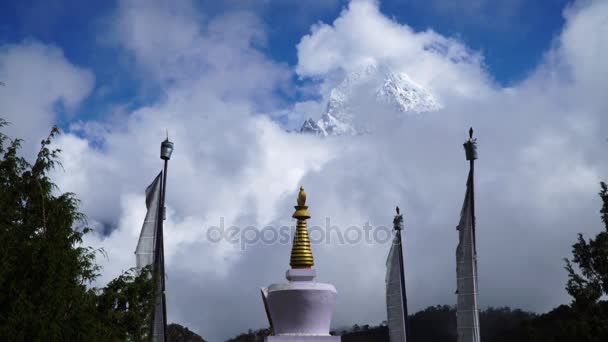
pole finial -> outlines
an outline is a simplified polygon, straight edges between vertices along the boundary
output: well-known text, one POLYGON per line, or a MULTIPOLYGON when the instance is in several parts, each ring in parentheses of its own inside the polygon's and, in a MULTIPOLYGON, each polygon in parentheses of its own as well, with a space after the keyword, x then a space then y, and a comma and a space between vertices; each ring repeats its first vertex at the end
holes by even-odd
POLYGON ((168 129, 166 133, 167 137, 165 141, 161 142, 161 153, 160 155, 161 159, 165 160, 169 160, 173 151, 174 146, 173 142, 170 142, 168 138, 168 129))
POLYGON ((470 127, 469 132, 469 139, 464 143, 464 147, 466 155, 466 159, 470 161, 477 159, 477 150, 476 137, 474 140, 473 135, 473 129, 474 128, 470 127))
POLYGON ((396 230, 402 230, 403 228, 403 216, 400 212, 400 209, 397 205, 396 210, 396 214, 393 221, 395 231, 396 230))

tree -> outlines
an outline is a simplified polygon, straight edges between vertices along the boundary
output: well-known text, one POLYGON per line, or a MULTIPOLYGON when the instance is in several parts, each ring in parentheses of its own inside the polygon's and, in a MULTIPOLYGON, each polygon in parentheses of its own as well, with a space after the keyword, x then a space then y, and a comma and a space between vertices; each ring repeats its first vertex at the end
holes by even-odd
POLYGON ((569 277, 566 288, 567 292, 574 298, 571 307, 572 312, 568 313, 572 319, 568 324, 569 328, 567 333, 577 337, 581 341, 603 341, 608 340, 608 302, 601 300, 602 296, 608 295, 608 187, 605 182, 601 182, 601 189, 599 194, 602 200, 601 217, 605 228, 593 238, 586 241, 582 234, 578 235, 577 242, 572 245, 573 260, 566 259, 566 268, 569 277))
POLYGON ((197 334, 191 331, 186 327, 184 327, 178 324, 172 323, 167 326, 167 337, 168 341, 177 342, 206 342, 203 338, 197 334))
POLYGON ((566 268, 569 275, 569 279, 566 288, 568 292, 574 299, 574 304, 579 308, 584 310, 597 303, 602 295, 608 295, 608 186, 602 181, 600 195, 602 199, 603 205, 600 211, 604 226, 604 230, 596 235, 595 239, 585 240, 582 234, 578 234, 578 239, 572 248, 573 257, 572 261, 566 259, 566 268), (575 270, 572 263, 576 264, 581 273, 575 270))
MULTIPOLYGON (((0 131, 0 341, 91 341, 138 341, 146 339, 152 296, 152 285, 149 268, 140 273, 130 270, 113 280, 104 289, 97 289, 90 286, 100 269, 95 263, 96 250, 82 245, 82 237, 89 232, 84 215, 77 210, 79 202, 73 193, 61 193, 49 177, 48 172, 58 165, 57 158, 61 150, 49 148, 51 141, 60 132, 55 126, 47 138, 41 142, 41 147, 33 164, 17 154, 21 144, 21 139, 11 140, 0 131)), ((0 129, 8 123, 0 118, 0 129)))
POLYGON ((97 299, 97 309, 100 316, 100 320, 104 325, 113 328, 103 330, 105 340, 122 341, 146 341, 149 333, 149 324, 153 307, 153 283, 151 280, 151 265, 139 272, 134 268, 130 269, 115 279, 111 281, 101 290, 97 299))
MULTIPOLYGON (((94 263, 95 253, 91 248, 80 246, 83 235, 90 230, 84 226, 84 216, 77 211, 78 201, 72 193, 52 194, 56 188, 46 173, 56 165, 56 157, 60 150, 50 150, 50 140, 60 132, 54 127, 48 138, 42 141, 41 147, 33 166, 17 154, 21 144, 21 139, 10 140, 0 132, 0 209, 0 309, 0 340, 53 340, 82 340, 89 329, 94 329, 95 323, 90 313, 95 311, 95 292, 85 286, 95 278, 99 269, 94 263), (73 226, 82 226, 81 230, 74 230, 73 226)), ((8 123, 0 120, 0 128, 8 123)))
POLYGON ((534 314, 517 309, 512 310, 511 308, 507 307, 495 308, 490 307, 480 312, 480 336, 485 341, 499 342, 516 341, 524 341, 527 336, 524 324, 535 317, 534 314))
POLYGON ((535 342, 565 342, 594 341, 584 336, 586 335, 582 328, 585 324, 580 318, 570 305, 561 305, 547 313, 541 315, 529 321, 524 323, 524 331, 526 335, 526 339, 522 339, 522 341, 535 342))
POLYGON ((608 340, 608 301, 602 300, 602 295, 608 295, 608 186, 602 181, 599 194, 602 200, 601 217, 604 224, 603 230, 592 239, 586 240, 581 233, 572 247, 572 260, 565 259, 568 278, 566 289, 573 299, 571 305, 562 305, 525 323, 524 329, 527 335, 525 341, 536 342, 596 342, 608 340))

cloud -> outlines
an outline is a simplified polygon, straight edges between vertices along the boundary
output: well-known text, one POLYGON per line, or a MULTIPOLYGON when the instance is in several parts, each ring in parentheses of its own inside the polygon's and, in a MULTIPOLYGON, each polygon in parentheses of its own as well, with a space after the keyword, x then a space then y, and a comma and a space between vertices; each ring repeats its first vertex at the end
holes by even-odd
POLYGON ((592 98, 601 98, 602 88, 608 75, 608 70, 604 62, 608 57, 608 53, 604 47, 608 46, 608 28, 606 24, 608 8, 608 3, 600 1, 583 1, 565 11, 567 22, 566 27, 559 40, 560 48, 557 53, 558 58, 570 68, 571 74, 577 84, 581 86, 583 91, 592 98))
POLYGON ((38 142, 50 132, 50 127, 54 124, 64 115, 70 116, 85 97, 90 93, 94 83, 94 78, 91 72, 70 63, 65 57, 60 49, 52 45, 47 45, 34 41, 25 41, 18 44, 5 45, 0 48, 0 78, 6 85, 0 88, 0 117, 10 122, 8 134, 14 138, 21 137, 29 138, 25 140, 25 149, 28 155, 33 156, 37 148, 38 142))
POLYGON ((311 33, 303 37, 298 46, 298 63, 296 70, 301 77, 326 77, 338 71, 351 72, 373 63, 389 64, 394 68, 408 73, 418 82, 433 89, 437 92, 471 97, 478 94, 479 89, 486 89, 489 80, 483 68, 483 59, 480 54, 470 50, 458 40, 442 36, 431 30, 416 32, 409 26, 395 22, 381 13, 375 1, 352 1, 331 26, 322 22, 311 27, 311 33))
MULTIPOLYGON (((406 211, 406 254, 409 300, 414 310, 435 303, 452 303, 454 299, 454 240, 452 236, 464 190, 466 164, 460 144, 469 126, 475 127, 480 144, 477 178, 481 303, 492 306, 507 305, 542 311, 569 300, 564 290, 565 276, 560 259, 568 255, 576 232, 596 232, 600 222, 596 216, 598 183, 608 166, 601 157, 605 142, 600 127, 605 126, 605 100, 596 89, 606 89, 606 79, 585 71, 590 64, 600 73, 605 67, 601 52, 607 44, 602 40, 585 38, 585 32, 603 31, 607 26, 601 20, 608 12, 598 2, 579 6, 566 14, 567 24, 543 62, 529 78, 511 88, 501 89, 494 84, 484 69, 482 56, 470 51, 460 42, 429 31, 415 32, 406 25, 394 22, 379 12, 377 2, 359 1, 350 4, 332 24, 316 24, 298 45, 299 60, 296 70, 300 76, 319 79, 325 92, 335 84, 334 75, 352 72, 369 63, 386 63, 411 75, 413 79, 439 93, 445 105, 444 110, 419 116, 399 117, 373 106, 360 105, 358 111, 375 121, 375 134, 353 140, 344 137, 341 152, 318 173, 305 178, 304 182, 313 186, 311 193, 322 193, 315 215, 328 215, 343 228, 369 219, 373 222, 390 222, 390 208, 397 203, 406 211)), ((336 316, 336 325, 373 321, 384 316, 382 285, 384 248, 322 246, 316 253, 335 266, 329 273, 340 292, 336 316)))
MULTIPOLYGON (((166 3, 130 1, 121 3, 107 25, 114 27, 113 40, 133 63, 132 72, 163 91, 155 101, 134 110, 118 112, 101 121, 73 122, 71 130, 56 141, 64 150, 64 169, 54 175, 61 189, 77 193, 91 225, 106 233, 87 236, 86 243, 107 249, 108 259, 99 258, 104 270, 99 285, 134 265, 134 251, 145 210, 143 191, 160 169, 159 144, 167 127, 176 149, 169 166, 166 236, 168 319, 181 323, 211 340, 221 340, 266 324, 258 288, 282 280, 288 264, 289 245, 253 245, 242 251, 238 244, 209 242, 206 235, 210 226, 242 226, 289 225, 298 186, 305 185, 312 216, 310 225, 325 226, 326 219, 343 231, 356 224, 390 225, 396 203, 405 211, 407 284, 411 312, 432 304, 454 303, 456 230, 466 182, 467 164, 461 147, 469 126, 475 126, 480 156, 476 166, 480 299, 482 306, 509 306, 542 311, 569 300, 563 289, 565 274, 561 260, 567 255, 578 231, 588 234, 599 231, 597 184, 608 168, 605 156, 606 100, 600 90, 606 88, 604 53, 608 47, 604 39, 586 35, 606 30, 606 6, 601 2, 581 3, 566 12, 567 24, 544 60, 529 78, 506 90, 495 86, 483 65, 483 57, 460 42, 429 30, 418 32, 381 14, 375 1, 353 1, 332 24, 316 23, 298 45, 298 64, 294 70, 301 78, 318 83, 319 99, 285 106, 277 91, 290 86, 291 69, 262 54, 267 28, 252 12, 232 12, 210 17, 189 2, 166 3), (373 135, 319 138, 286 132, 284 128, 321 109, 331 87, 345 74, 370 62, 387 64, 439 94, 445 107, 441 111, 412 116, 398 116, 387 109, 361 105, 357 110, 375 123, 373 135)), ((319 281, 334 283, 339 291, 334 326, 384 321, 384 265, 389 244, 333 244, 313 245, 319 281)), ((74 105, 88 93, 62 92, 54 97, 68 96, 74 105)), ((55 119, 48 113, 47 126, 55 119)))
POLYGON ((290 76, 290 72, 284 67, 267 60, 259 50, 251 47, 264 46, 266 38, 264 24, 253 13, 245 11, 229 12, 207 19, 191 1, 181 1, 171 4, 161 1, 123 1, 108 25, 113 27, 112 36, 108 38, 129 53, 133 60, 134 67, 142 72, 148 80, 159 82, 161 86, 172 85, 176 83, 201 82, 207 79, 214 84, 214 90, 227 97, 246 96, 256 97, 260 100, 266 97, 257 95, 265 94, 275 88, 278 82, 285 82, 290 76), (251 83, 263 76, 267 76, 268 82, 251 83), (272 74, 260 75, 261 71, 272 74), (201 73, 208 77, 201 78, 201 73))
MULTIPOLYGON (((276 94, 291 76, 288 68, 266 58, 258 49, 264 38, 264 29, 250 12, 226 13, 203 22, 192 16, 187 3, 164 7, 157 4, 132 2, 121 5, 110 23, 117 28, 116 42, 133 61, 133 69, 148 81, 163 89, 163 96, 151 104, 127 113, 113 115, 101 122, 77 122, 56 142, 63 150, 64 170, 57 170, 55 178, 62 191, 74 191, 82 200, 82 209, 99 233, 87 237, 85 243, 104 248, 109 258, 98 259, 105 271, 97 284, 101 285, 135 264, 133 254, 144 213, 143 190, 161 168, 158 145, 167 128, 176 148, 169 169, 168 213, 166 245, 166 259, 172 286, 170 317, 213 339, 230 336, 232 327, 214 318, 201 323, 196 316, 184 315, 196 306, 178 307, 186 299, 179 294, 192 293, 194 297, 202 284, 212 284, 204 298, 215 298, 240 270, 236 268, 244 256, 238 245, 209 243, 206 238, 207 229, 224 221, 225 225, 262 225, 277 219, 286 195, 296 191, 304 174, 317 171, 332 157, 332 149, 313 137, 289 133, 258 111, 264 108, 275 108, 281 101, 276 94), (172 34, 156 36, 159 19, 172 34), (173 42, 173 36, 188 36, 187 43, 173 42), (185 277, 191 281, 172 283, 185 277)), ((251 284, 257 301, 259 285, 251 284)), ((242 321, 247 322, 250 316, 242 315, 242 321)), ((290 215, 283 215, 288 222, 290 215)))

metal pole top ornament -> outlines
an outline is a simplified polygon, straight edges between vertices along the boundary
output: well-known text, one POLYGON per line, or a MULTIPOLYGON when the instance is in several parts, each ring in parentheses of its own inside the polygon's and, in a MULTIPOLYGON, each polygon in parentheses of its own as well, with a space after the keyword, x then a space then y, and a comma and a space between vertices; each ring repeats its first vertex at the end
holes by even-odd
POLYGON ((473 131, 472 126, 469 131, 469 139, 463 144, 465 151, 467 160, 472 161, 478 159, 476 137, 474 140, 473 135, 473 131))

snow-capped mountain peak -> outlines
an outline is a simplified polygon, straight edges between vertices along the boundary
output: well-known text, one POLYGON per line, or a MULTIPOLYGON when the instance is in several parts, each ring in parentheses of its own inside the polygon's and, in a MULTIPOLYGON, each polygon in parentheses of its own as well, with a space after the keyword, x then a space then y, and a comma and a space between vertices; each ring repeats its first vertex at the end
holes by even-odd
POLYGON ((442 107, 431 92, 414 82, 407 74, 400 72, 394 72, 390 69, 372 64, 359 71, 348 74, 340 84, 331 90, 328 100, 327 108, 319 120, 308 119, 302 126, 300 131, 324 136, 331 135, 356 134, 362 130, 353 121, 353 108, 361 98, 369 97, 383 105, 388 105, 394 108, 396 112, 405 113, 423 113, 437 110, 442 107))
POLYGON ((400 112, 410 112, 419 113, 435 111, 441 108, 440 104, 430 92, 412 81, 408 75, 404 73, 390 73, 384 80, 383 85, 376 92, 378 100, 395 105, 400 112))

